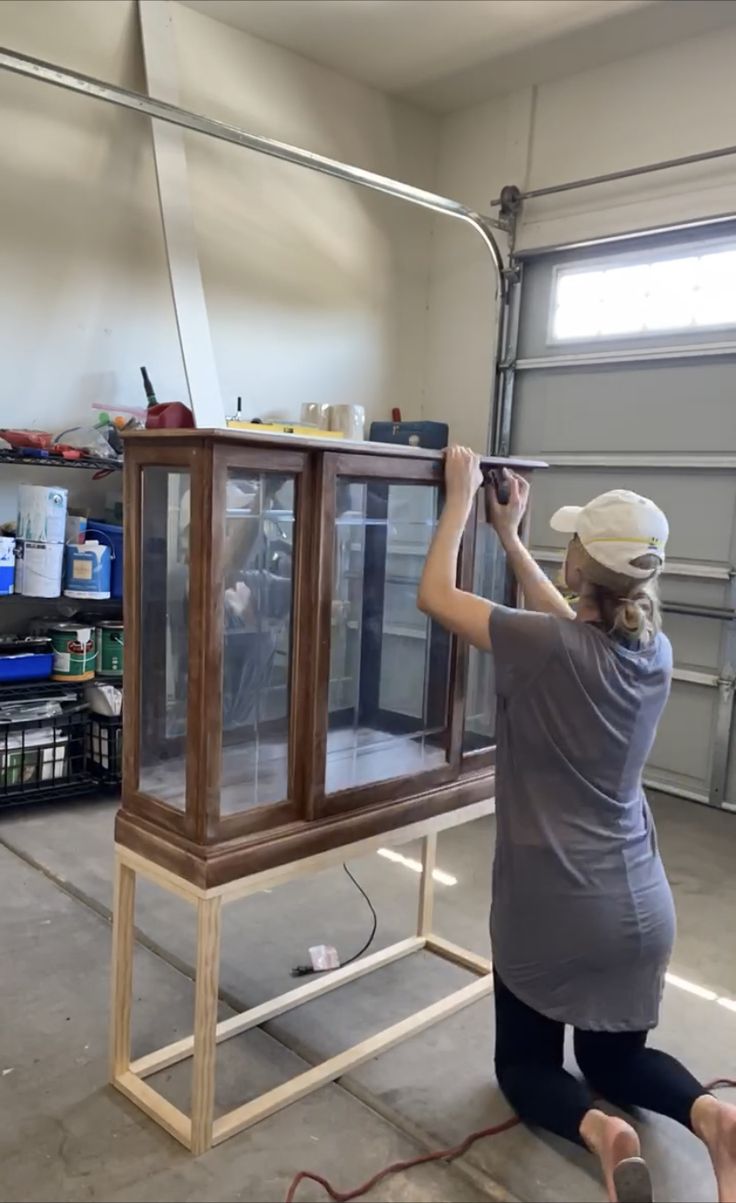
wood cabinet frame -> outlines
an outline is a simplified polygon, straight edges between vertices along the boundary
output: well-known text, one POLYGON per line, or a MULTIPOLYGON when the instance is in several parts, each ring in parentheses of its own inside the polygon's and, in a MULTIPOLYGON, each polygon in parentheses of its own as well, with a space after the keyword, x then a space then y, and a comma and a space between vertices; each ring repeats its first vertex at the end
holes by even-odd
MULTIPOLYGON (((325 791, 331 627, 337 487, 342 480, 442 486, 442 454, 392 445, 352 444, 220 431, 180 431, 136 433, 126 441, 125 486, 125 580, 126 668, 123 797, 116 823, 117 842, 205 888, 479 801, 491 794, 494 748, 463 753, 468 650, 455 638, 449 639, 446 762, 438 767, 331 793, 325 791), (295 484, 295 525, 290 642, 287 797, 228 816, 220 816, 222 731, 226 484, 229 470, 294 476, 295 484), (187 609, 188 659, 185 808, 177 809, 140 789, 141 683, 143 472, 152 466, 191 474, 188 605, 187 609)), ((472 588, 478 504, 467 527, 458 563, 458 584, 472 588)), ((163 638, 152 642, 162 656, 163 638)), ((488 459, 484 465, 510 462, 488 459)))

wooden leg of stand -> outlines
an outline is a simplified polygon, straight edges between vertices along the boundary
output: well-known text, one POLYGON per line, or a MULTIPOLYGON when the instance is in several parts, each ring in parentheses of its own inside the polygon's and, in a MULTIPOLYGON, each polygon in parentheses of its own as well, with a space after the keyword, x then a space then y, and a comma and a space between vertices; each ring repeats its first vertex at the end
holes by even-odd
POLYGON ((198 1155, 211 1148, 214 1110, 216 1043, 220 953, 221 919, 221 897, 199 899, 197 906, 197 953, 193 1050, 191 1117, 192 1126, 191 1147, 193 1154, 198 1155))
POLYGON ((110 1035, 110 1074, 113 1081, 129 1069, 131 1052, 131 1021, 134 939, 135 872, 116 857, 114 871, 114 899, 113 906, 110 1035))
POLYGON ((433 833, 423 838, 422 845, 422 870, 420 882, 417 935, 426 936, 430 933, 432 928, 434 893, 434 870, 436 862, 437 834, 433 833))

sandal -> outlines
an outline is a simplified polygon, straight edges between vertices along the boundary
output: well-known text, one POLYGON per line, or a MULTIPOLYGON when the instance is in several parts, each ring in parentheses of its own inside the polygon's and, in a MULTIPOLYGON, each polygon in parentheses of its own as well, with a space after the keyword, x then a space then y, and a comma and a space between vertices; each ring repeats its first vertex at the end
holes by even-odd
POLYGON ((631 1157, 623 1160, 617 1164, 613 1172, 613 1180, 618 1203, 652 1203, 653 1198, 651 1178, 647 1164, 641 1157, 631 1157))

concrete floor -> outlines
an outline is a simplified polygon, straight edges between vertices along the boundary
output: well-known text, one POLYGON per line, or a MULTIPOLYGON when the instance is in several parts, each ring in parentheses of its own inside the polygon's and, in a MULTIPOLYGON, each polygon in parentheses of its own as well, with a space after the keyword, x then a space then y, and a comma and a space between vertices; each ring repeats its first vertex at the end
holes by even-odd
MULTIPOLYGON (((390 1161, 409 1157, 434 1144, 449 1144, 510 1114, 491 1074, 491 1004, 481 1002, 196 1160, 105 1084, 112 803, 89 803, 4 814, 0 820, 0 872, 4 886, 0 919, 0 1099, 0 1200, 283 1200, 292 1175, 301 1167, 316 1170, 345 1190, 390 1161)), ((233 1106, 435 998, 469 977, 454 967, 419 954, 221 1046, 218 1061, 218 1106, 233 1106)), ((289 989, 291 964, 303 961, 309 943, 333 941, 345 956, 360 945, 369 925, 364 903, 340 869, 226 907, 222 964, 223 1015, 289 989)), ((736 817, 664 797, 655 800, 660 842, 677 898, 680 928, 672 972, 728 1000, 736 1000, 733 917, 736 912, 736 817)), ((593 1167, 584 1154, 519 1127, 493 1140, 483 1140, 451 1166, 428 1166, 390 1179, 366 1197, 375 1200, 546 1200, 575 1203, 605 1198, 593 1167)), ((134 1056, 192 1030, 193 917, 186 904, 145 885, 139 890, 134 1022, 134 1056)), ((485 953, 493 819, 442 836, 438 862, 458 883, 437 886, 436 931, 485 953)), ((670 985, 657 1042, 685 1059, 701 1077, 736 1076, 736 1010, 670 985)), ((647 1116, 641 1126, 659 1200, 714 1200, 707 1156, 696 1142, 668 1121, 647 1116)), ((377 948, 410 933, 415 918, 417 877, 410 868, 375 856, 352 865, 380 913, 377 948)), ((159 1076, 157 1087, 182 1106, 186 1097, 186 1067, 181 1065, 159 1076)), ((303 1183, 298 1196, 303 1203, 325 1197, 318 1187, 303 1183)))

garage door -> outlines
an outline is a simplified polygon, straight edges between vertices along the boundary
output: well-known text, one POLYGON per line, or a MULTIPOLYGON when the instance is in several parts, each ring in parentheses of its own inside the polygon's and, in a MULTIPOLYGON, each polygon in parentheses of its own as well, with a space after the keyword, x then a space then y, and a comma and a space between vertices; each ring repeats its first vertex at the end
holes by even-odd
POLYGON ((676 667, 672 696, 651 757, 649 783, 696 801, 736 808, 736 758, 733 715, 736 639, 734 567, 736 560, 736 225, 628 240, 578 249, 523 256, 512 265, 508 334, 495 443, 517 455, 543 457, 553 469, 536 477, 530 539, 537 558, 553 574, 561 561, 562 539, 548 528, 549 514, 560 505, 582 503, 608 488, 624 487, 652 497, 667 513, 671 526, 669 559, 662 583, 666 630, 673 642, 676 667))

